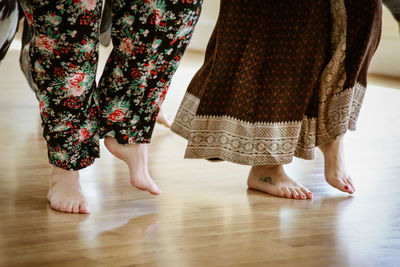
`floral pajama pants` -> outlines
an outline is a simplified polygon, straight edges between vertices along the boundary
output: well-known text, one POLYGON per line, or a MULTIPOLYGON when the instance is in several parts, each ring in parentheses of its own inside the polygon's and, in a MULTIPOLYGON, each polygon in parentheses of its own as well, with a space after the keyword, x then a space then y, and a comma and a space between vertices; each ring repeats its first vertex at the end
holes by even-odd
POLYGON ((99 32, 102 0, 20 0, 33 37, 30 46, 29 54, 35 94, 39 102, 44 137, 47 143, 49 160, 55 166, 70 170, 78 170, 92 164, 95 158, 99 156, 99 138, 114 136, 120 144, 149 143, 159 109, 165 97, 172 77, 189 42, 201 11, 202 0, 112 0, 112 40, 114 48, 109 57, 98 86, 96 86, 95 77, 98 62, 99 32))

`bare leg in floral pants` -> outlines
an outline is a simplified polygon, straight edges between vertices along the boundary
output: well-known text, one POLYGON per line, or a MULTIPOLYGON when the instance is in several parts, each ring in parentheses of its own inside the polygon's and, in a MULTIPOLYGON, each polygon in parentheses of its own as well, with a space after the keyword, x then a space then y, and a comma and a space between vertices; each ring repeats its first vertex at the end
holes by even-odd
POLYGON ((202 0, 113 0, 113 20, 112 37, 114 48, 109 58, 98 88, 95 83, 95 76, 98 58, 98 43, 101 7, 101 0, 69 0, 47 1, 20 0, 33 37, 29 50, 32 76, 35 86, 34 90, 39 101, 44 136, 48 146, 49 161, 53 166, 48 197, 52 208, 63 212, 76 213, 90 213, 88 204, 80 188, 78 170, 90 166, 99 155, 99 138, 106 138, 105 145, 114 155, 127 163, 133 185, 154 194, 162 193, 147 172, 147 143, 151 142, 151 137, 157 115, 168 89, 170 82, 193 32, 200 13, 202 0))

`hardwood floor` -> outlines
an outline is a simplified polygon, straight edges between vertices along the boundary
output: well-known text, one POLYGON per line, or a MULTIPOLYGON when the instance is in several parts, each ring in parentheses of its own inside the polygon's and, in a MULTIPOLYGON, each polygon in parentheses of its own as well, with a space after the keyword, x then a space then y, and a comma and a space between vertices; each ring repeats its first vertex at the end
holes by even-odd
MULTIPOLYGON (((19 70, 17 50, 12 50, 0 66, 0 149, 0 266, 7 266, 215 266, 400 266, 400 107, 400 91, 370 84, 360 116, 358 130, 346 135, 347 162, 358 190, 354 197, 334 190, 324 180, 321 152, 317 151, 315 161, 296 160, 286 168, 290 175, 314 192, 314 200, 301 201, 276 198, 245 188, 249 167, 224 162, 212 163, 202 160, 183 160, 185 141, 162 126, 157 126, 150 149, 150 172, 164 192, 162 196, 156 197, 129 186, 128 171, 124 164, 111 156, 102 145, 100 159, 92 166, 81 172, 82 185, 91 207, 92 215, 63 214, 50 209, 46 199, 50 166, 47 162, 46 148, 41 133, 37 102, 19 70)), ((188 82, 201 63, 201 55, 188 52, 175 77, 164 109, 172 116, 180 102, 188 82)), ((400 89, 400 83, 393 82, 393 86, 400 89)))

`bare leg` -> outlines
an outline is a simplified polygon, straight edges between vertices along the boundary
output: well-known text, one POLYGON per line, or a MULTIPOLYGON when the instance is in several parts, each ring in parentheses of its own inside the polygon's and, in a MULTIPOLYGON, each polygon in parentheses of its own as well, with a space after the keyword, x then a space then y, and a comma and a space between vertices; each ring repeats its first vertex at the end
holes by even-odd
POLYGON ((172 123, 171 122, 168 117, 163 110, 164 109, 160 109, 159 113, 156 120, 157 122, 158 123, 159 123, 167 127, 167 128, 171 128, 172 123))
POLYGON ((267 165, 263 166, 253 166, 249 174, 248 181, 248 187, 253 189, 267 193, 278 197, 298 199, 303 199, 303 200, 312 198, 312 193, 300 184, 296 182, 289 177, 285 173, 282 165, 267 165))
POLYGON ((320 148, 324 155, 325 163, 325 177, 327 182, 332 186, 344 192, 352 194, 356 191, 354 187, 350 176, 347 172, 345 167, 344 156, 343 137, 340 137, 333 142, 320 146, 320 148))
POLYGON ((107 148, 113 155, 122 160, 128 165, 130 173, 130 178, 131 184, 139 189, 147 191, 154 195, 158 195, 162 193, 162 192, 158 187, 151 177, 148 171, 148 163, 147 161, 148 157, 147 144, 131 144, 123 145, 119 144, 115 138, 109 137, 105 137, 104 143, 107 148))
POLYGON ((79 175, 78 171, 68 171, 57 167, 53 167, 51 175, 50 184, 50 188, 47 197, 50 203, 52 208, 58 211, 69 213, 90 213, 89 206, 85 197, 81 189, 79 182, 79 175))

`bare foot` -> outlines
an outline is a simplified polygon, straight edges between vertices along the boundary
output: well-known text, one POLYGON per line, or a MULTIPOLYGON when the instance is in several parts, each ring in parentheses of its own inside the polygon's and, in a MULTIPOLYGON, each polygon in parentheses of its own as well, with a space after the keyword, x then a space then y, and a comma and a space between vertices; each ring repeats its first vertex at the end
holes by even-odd
POLYGON ((50 188, 48 192, 47 198, 50 203, 52 208, 58 211, 69 213, 90 213, 89 206, 85 197, 84 196, 79 183, 79 175, 78 171, 68 171, 57 167, 53 167, 51 175, 50 184, 50 188))
POLYGON ((339 138, 332 142, 324 145, 321 145, 320 148, 324 155, 325 163, 325 177, 327 182, 332 186, 344 192, 351 194, 355 193, 355 189, 349 174, 347 172, 345 167, 344 156, 343 138, 339 136, 339 138))
POLYGON ((311 199, 313 194, 300 184, 288 177, 284 170, 282 165, 277 165, 275 166, 271 165, 265 166, 253 166, 250 171, 248 179, 248 187, 253 189, 267 193, 276 196, 285 198, 302 199, 311 199))
POLYGON ((131 184, 139 189, 147 191, 154 195, 158 195, 162 193, 162 192, 150 176, 148 170, 148 166, 147 159, 148 157, 147 144, 129 144, 123 145, 119 144, 115 138, 109 137, 105 137, 104 143, 107 148, 113 155, 122 160, 128 165, 130 173, 130 178, 131 184))
POLYGON ((167 127, 167 128, 171 128, 172 123, 171 122, 168 117, 163 111, 161 108, 157 117, 156 122, 161 124, 167 127))

